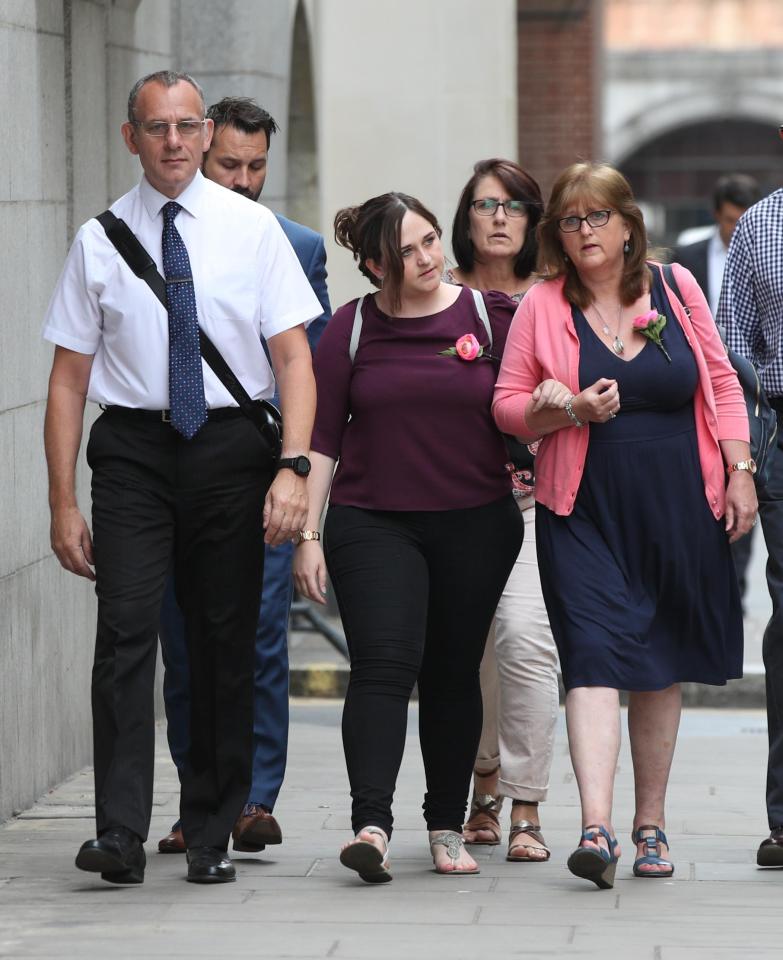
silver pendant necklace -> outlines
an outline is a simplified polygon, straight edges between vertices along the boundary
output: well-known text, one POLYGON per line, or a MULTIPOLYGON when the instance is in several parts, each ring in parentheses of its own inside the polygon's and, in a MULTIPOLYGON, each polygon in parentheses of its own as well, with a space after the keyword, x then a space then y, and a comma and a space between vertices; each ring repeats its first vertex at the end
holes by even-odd
POLYGON ((622 319, 623 307, 622 302, 618 306, 618 311, 617 328, 613 338, 611 332, 596 304, 594 302, 592 305, 602 326, 603 333, 611 342, 612 348, 616 354, 621 355, 624 351, 624 343, 619 334, 622 319))

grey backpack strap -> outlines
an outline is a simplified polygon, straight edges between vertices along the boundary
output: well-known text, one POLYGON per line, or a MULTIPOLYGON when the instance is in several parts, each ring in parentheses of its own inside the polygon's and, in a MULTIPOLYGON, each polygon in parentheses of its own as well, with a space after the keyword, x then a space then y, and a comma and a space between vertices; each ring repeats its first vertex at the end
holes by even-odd
POLYGON ((362 313, 362 308, 365 297, 363 296, 358 300, 355 312, 349 347, 349 355, 352 366, 357 352, 362 329, 363 320, 362 313))
POLYGON ((488 343, 486 347, 488 351, 492 349, 493 340, 491 328, 485 301, 481 292, 475 289, 471 289, 477 311, 488 336, 488 343))

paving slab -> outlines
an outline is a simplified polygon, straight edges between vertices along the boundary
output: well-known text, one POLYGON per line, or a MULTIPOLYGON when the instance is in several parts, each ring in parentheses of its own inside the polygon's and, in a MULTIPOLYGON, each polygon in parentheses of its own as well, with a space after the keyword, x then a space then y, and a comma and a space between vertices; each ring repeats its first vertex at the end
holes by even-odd
MULTIPOLYGON (((144 885, 120 888, 74 869, 73 859, 81 842, 92 834, 92 773, 83 769, 18 817, 0 826, 0 957, 70 960, 236 957, 357 960, 487 960, 491 958, 632 958, 642 960, 728 960, 777 958, 783 870, 761 870, 755 866, 755 850, 766 829, 763 800, 766 754, 766 723, 763 711, 686 710, 670 785, 668 830, 677 871, 671 880, 642 881, 631 875, 633 783, 626 735, 618 765, 615 821, 624 850, 613 891, 602 891, 571 876, 564 864, 580 833, 578 797, 560 717, 549 800, 540 809, 552 857, 546 864, 506 863, 505 846, 473 848, 482 873, 471 877, 440 877, 432 871, 421 814, 423 772, 417 742, 417 707, 411 707, 406 753, 396 795, 391 884, 368 886, 338 864, 339 845, 349 836, 348 789, 340 739, 341 704, 331 699, 293 701, 289 770, 276 812, 283 828, 285 843, 256 854, 236 854, 238 881, 232 885, 200 886, 186 883, 184 857, 156 854, 156 843, 176 817, 177 779, 166 749, 164 729, 158 730, 155 801, 144 885)), ((508 805, 500 817, 507 830, 508 805)))

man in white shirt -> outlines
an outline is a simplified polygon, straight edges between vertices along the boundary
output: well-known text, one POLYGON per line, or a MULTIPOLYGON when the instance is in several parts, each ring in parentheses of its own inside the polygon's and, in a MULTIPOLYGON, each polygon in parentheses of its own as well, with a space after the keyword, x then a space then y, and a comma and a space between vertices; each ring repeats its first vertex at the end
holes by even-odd
MULTIPOLYGON (((287 758, 289 710, 288 627, 293 588, 292 569, 294 545, 290 541, 265 552, 261 607, 256 634, 254 714, 254 745, 251 788, 245 806, 232 832, 235 851, 259 852, 267 846, 282 843, 283 833, 273 812, 284 777, 287 758)), ((248 97, 226 97, 209 107, 207 114, 215 126, 209 151, 204 156, 202 171, 207 178, 255 202, 259 199, 265 182, 271 138, 278 126, 269 113, 248 97)), ((168 737, 172 758, 179 769, 184 763, 189 749, 188 733, 190 706, 190 689, 185 628, 175 600, 172 578, 164 593, 159 633, 165 671, 163 690, 166 709, 168 737)), ((323 237, 308 227, 275 214, 325 312, 307 327, 308 342, 313 353, 331 314, 326 281, 326 255, 323 237)), ((179 819, 157 846, 161 853, 183 853, 185 848, 179 819)))
POLYGON ((189 640, 192 700, 189 757, 181 776, 181 815, 188 854, 188 880, 201 883, 232 881, 236 875, 226 852, 230 831, 248 795, 252 746, 253 652, 264 542, 274 545, 292 538, 304 523, 307 503, 305 469, 315 405, 315 390, 304 326, 323 312, 273 214, 203 178, 199 166, 213 134, 199 85, 188 75, 162 71, 141 79, 131 91, 123 136, 129 151, 139 156, 145 177, 110 209, 132 229, 166 279, 168 311, 125 263, 95 219, 78 231, 47 312, 43 336, 56 345, 50 380, 45 429, 54 551, 64 568, 97 582, 98 624, 92 684, 97 838, 82 845, 75 865, 117 883, 142 883, 151 810, 154 749, 153 685, 160 604, 167 573, 173 567, 189 640), (276 377, 286 425, 279 472, 272 449, 199 355, 198 326, 206 332, 253 400, 272 397, 276 377), (92 536, 76 502, 74 477, 86 398, 106 408, 92 428, 86 454, 92 470, 92 536), (261 346, 262 335, 269 346, 274 373, 261 346))

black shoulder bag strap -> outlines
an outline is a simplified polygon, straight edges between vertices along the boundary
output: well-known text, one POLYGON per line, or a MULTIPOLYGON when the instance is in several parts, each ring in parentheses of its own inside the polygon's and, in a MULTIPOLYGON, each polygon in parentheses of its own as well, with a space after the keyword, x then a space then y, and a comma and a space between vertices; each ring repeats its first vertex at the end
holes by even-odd
MULTIPOLYGON (((271 445, 275 456, 279 456, 282 440, 282 419, 276 406, 267 400, 253 401, 250 396, 206 333, 199 326, 199 342, 202 356, 245 415, 252 421, 271 445)), ((123 220, 115 216, 109 209, 95 217, 103 228, 108 238, 136 276, 146 283, 167 311, 168 309, 165 280, 158 271, 154 262, 145 248, 123 220)))
MULTIPOLYGON (((755 483, 764 485, 768 482, 771 461, 776 452, 777 432, 777 413, 771 406, 763 388, 754 365, 749 359, 735 352, 728 346, 726 332, 722 325, 716 323, 717 330, 726 350, 729 361, 736 372, 743 392, 749 420, 751 454, 757 465, 757 471, 754 477, 755 483)), ((665 280, 684 308, 689 318, 692 312, 685 304, 677 284, 671 264, 662 265, 665 280)))
POLYGON ((673 292, 683 307, 688 317, 691 317, 691 310, 685 303, 676 280, 671 263, 662 264, 664 278, 667 284, 673 292))

